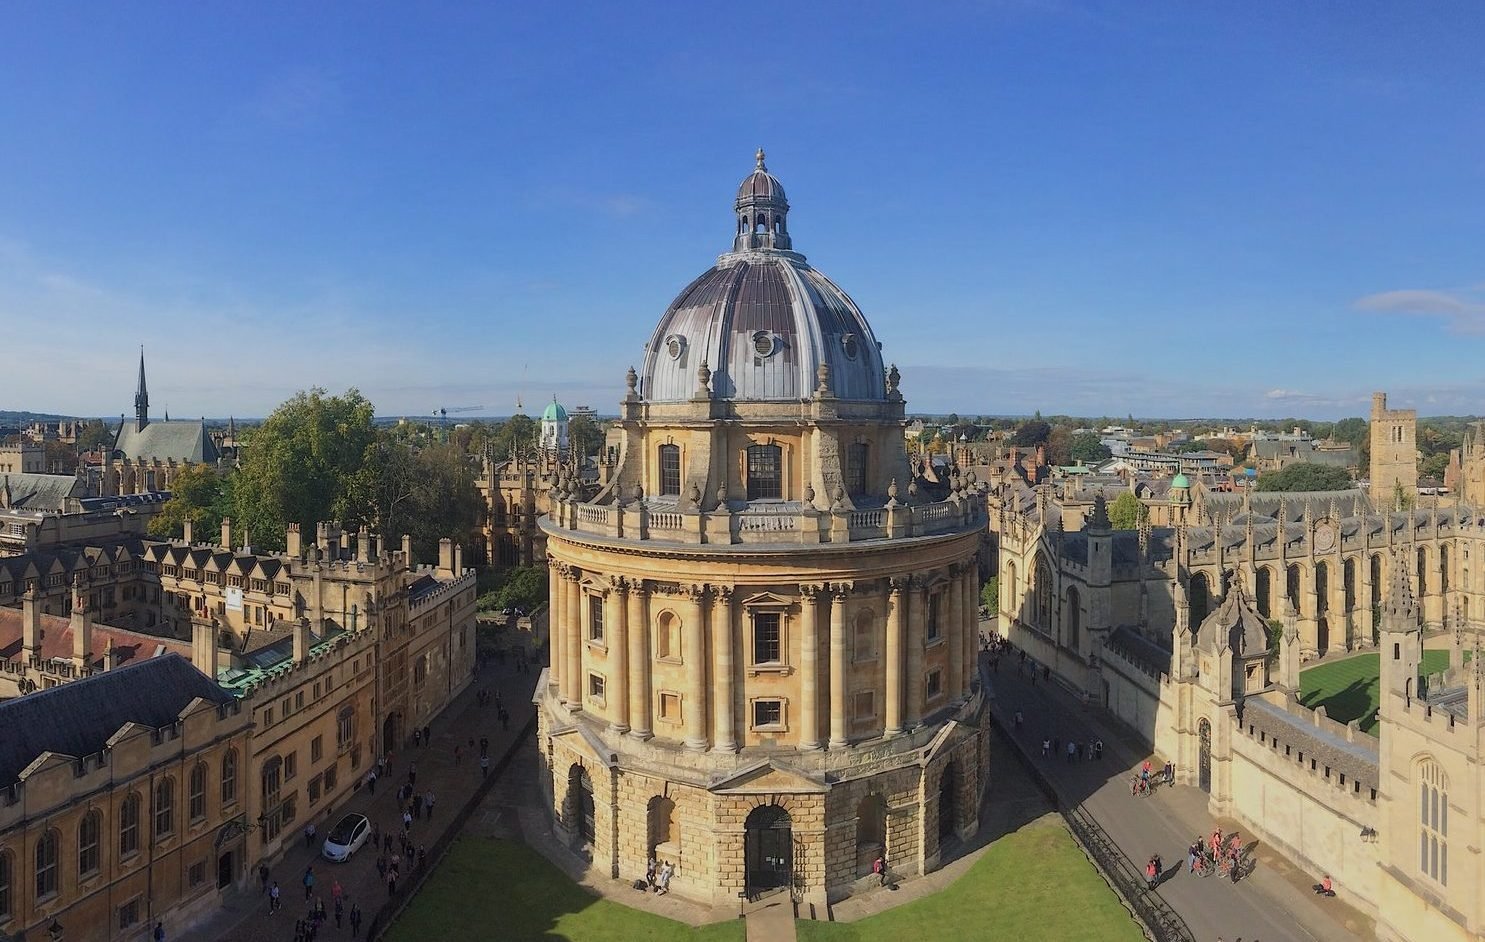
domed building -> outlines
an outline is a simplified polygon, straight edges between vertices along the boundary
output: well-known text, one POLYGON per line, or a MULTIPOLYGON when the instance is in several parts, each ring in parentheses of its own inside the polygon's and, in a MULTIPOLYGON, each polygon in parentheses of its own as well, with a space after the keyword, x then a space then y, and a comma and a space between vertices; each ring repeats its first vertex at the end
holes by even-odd
POLYGON ((566 455, 569 445, 569 419, 567 411, 553 396, 552 402, 545 407, 540 420, 539 441, 542 452, 550 456, 559 456, 566 455))
POLYGON ((878 340, 855 302, 792 247, 786 196, 761 153, 736 196, 733 248, 678 295, 646 344, 641 372, 631 369, 610 443, 618 442, 617 464, 601 489, 560 481, 543 526, 551 581, 552 662, 537 691, 542 777, 561 830, 615 878, 642 879, 650 857, 674 864, 671 891, 710 904, 731 904, 740 893, 786 886, 818 903, 848 895, 881 853, 895 875, 910 876, 935 869, 950 843, 975 831, 988 747, 988 717, 977 676, 978 559, 985 504, 970 474, 929 489, 915 476, 904 447, 904 403, 896 367, 884 369, 878 340))

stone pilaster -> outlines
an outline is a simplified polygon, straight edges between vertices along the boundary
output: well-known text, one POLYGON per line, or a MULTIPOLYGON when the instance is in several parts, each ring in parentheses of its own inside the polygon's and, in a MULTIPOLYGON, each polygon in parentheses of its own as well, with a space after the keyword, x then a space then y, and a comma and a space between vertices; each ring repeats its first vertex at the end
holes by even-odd
POLYGON ((965 628, 963 606, 963 567, 957 563, 950 566, 950 581, 945 592, 947 604, 947 636, 945 640, 947 651, 947 669, 945 673, 945 696, 950 701, 957 699, 962 694, 964 650, 963 644, 965 628))
POLYGON ((713 750, 724 752, 735 752, 738 747, 734 714, 735 683, 734 630, 732 603, 733 591, 731 587, 716 587, 713 594, 713 627, 715 662, 715 685, 713 750))
POLYGON ((687 603, 687 616, 684 623, 685 637, 683 646, 687 683, 683 712, 686 748, 695 751, 704 751, 708 745, 706 714, 707 688, 705 616, 703 601, 706 591, 706 585, 690 585, 685 588, 687 603))
POLYGON ((889 736, 900 734, 903 730, 902 714, 905 602, 904 593, 907 583, 905 579, 895 578, 890 581, 888 612, 884 655, 886 681, 884 719, 884 735, 889 736))
POLYGON ((605 640, 608 646, 612 667, 611 684, 612 688, 610 729, 619 734, 630 729, 629 676, 628 657, 629 653, 628 580, 620 577, 612 577, 610 581, 612 590, 604 607, 605 625, 605 640))
POLYGON ((924 579, 919 575, 909 577, 906 595, 908 606, 906 631, 905 635, 907 670, 904 715, 905 728, 915 728, 921 720, 924 695, 924 637, 926 600, 925 596, 924 579))
POLYGON ((645 740, 651 736, 651 708, 648 603, 648 588, 641 580, 631 584, 627 595, 628 617, 629 719, 631 736, 645 740))
POLYGON ((579 571, 570 567, 564 571, 565 585, 564 621, 563 625, 565 666, 563 680, 570 708, 580 710, 583 702, 582 653, 583 646, 582 631, 583 609, 579 571))
POLYGON ((830 631, 829 726, 830 732, 829 747, 842 748, 847 745, 848 715, 846 701, 847 642, 845 618, 846 602, 850 586, 849 582, 830 586, 831 600, 830 631))
POLYGON ((800 590, 803 601, 800 635, 800 663, 799 748, 804 749, 815 749, 819 747, 818 698, 818 641, 817 634, 820 585, 801 585, 800 590))
POLYGON ((561 572, 565 565, 552 560, 548 563, 549 581, 548 642, 549 640, 550 682, 557 687, 559 700, 565 703, 567 699, 567 689, 560 679, 565 672, 565 663, 562 652, 563 630, 562 614, 565 598, 565 583, 561 572))

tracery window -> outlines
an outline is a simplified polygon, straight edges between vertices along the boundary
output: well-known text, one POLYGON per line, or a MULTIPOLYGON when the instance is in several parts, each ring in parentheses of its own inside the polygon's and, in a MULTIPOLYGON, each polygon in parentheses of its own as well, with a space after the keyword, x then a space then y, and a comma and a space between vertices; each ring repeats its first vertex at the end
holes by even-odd
POLYGON ((1448 805, 1447 779, 1441 767, 1433 760, 1424 760, 1418 767, 1419 789, 1419 812, 1420 872, 1442 884, 1447 885, 1448 871, 1447 845, 1448 805))
POLYGON ((78 839, 78 873, 80 877, 86 877, 95 873, 100 869, 101 857, 100 850, 102 819, 101 812, 94 810, 85 814, 79 822, 78 839))

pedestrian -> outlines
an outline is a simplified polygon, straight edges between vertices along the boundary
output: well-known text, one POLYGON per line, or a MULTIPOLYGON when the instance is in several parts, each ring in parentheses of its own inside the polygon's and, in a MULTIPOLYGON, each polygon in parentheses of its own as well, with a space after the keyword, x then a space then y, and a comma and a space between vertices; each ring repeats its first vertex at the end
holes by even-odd
POLYGON ((1043 665, 1043 681, 1050 681, 1050 665, 1043 665))
POLYGON ((332 900, 339 902, 343 897, 343 889, 337 878, 332 881, 332 900))
POLYGON ((311 898, 315 882, 315 877, 312 866, 308 866, 302 879, 302 883, 305 891, 305 901, 308 902, 311 898))
POLYGON ((302 942, 306 937, 305 920, 296 920, 295 926, 294 937, 295 942, 302 942))
POLYGON ((316 831, 314 823, 312 822, 306 824, 303 832, 306 847, 312 846, 316 831))
POLYGON ((482 778, 486 777, 488 773, 489 761, 487 756, 482 755, 480 761, 480 769, 482 778))
POLYGON ((1014 716, 1014 726, 1018 732, 1022 726, 1024 721, 1024 717, 1021 710, 1016 710, 1014 716))
POLYGON ((158 921, 152 933, 153 942, 165 942, 166 936, 162 921, 158 921))
POLYGON ((488 755, 488 746, 489 742, 488 737, 481 736, 479 742, 480 753, 482 757, 488 755))
POLYGON ((425 725, 422 729, 423 740, 425 745, 431 744, 431 730, 429 726, 425 725))
POLYGON ((1094 742, 1095 748, 1095 757, 1097 760, 1101 760, 1104 749, 1101 739, 1099 739, 1094 742))
POLYGON ((374 796, 376 783, 378 776, 376 771, 373 770, 368 773, 367 779, 368 793, 374 796))
POLYGON ((415 728, 413 732, 414 743, 415 747, 421 747, 422 743, 422 735, 421 730, 415 728))
POLYGON ((435 796, 431 789, 424 795, 424 803, 427 818, 431 821, 435 799, 435 796))
POLYGON ((377 822, 373 822, 371 828, 370 842, 374 849, 379 846, 381 841, 379 824, 377 822))
POLYGON ((420 870, 426 866, 426 860, 427 854, 425 845, 419 844, 417 852, 417 868, 420 870))
POLYGON ((415 785, 416 777, 416 768, 415 764, 410 763, 408 775, 408 782, 409 786, 415 785))
POLYGON ((410 830, 412 820, 412 815, 410 810, 404 810, 402 818, 404 835, 410 830))
POLYGON ((258 883, 262 886, 264 894, 268 892, 268 864, 261 862, 258 866, 258 883))
POLYGON ((887 883, 887 872, 884 855, 878 855, 873 862, 872 867, 873 873, 879 875, 879 886, 885 886, 887 883))
POLYGON ((1068 763, 1072 763, 1075 759, 1076 747, 1075 741, 1069 740, 1066 747, 1066 757, 1068 763))
POLYGON ((1048 757, 1051 747, 1051 740, 1044 737, 1042 744, 1042 757, 1044 758, 1048 757))
POLYGON ((387 868, 387 859, 385 854, 379 854, 376 863, 376 868, 381 879, 385 879, 387 868))
POLYGON ((655 886, 657 866, 657 861, 652 854, 647 860, 645 876, 645 880, 647 889, 653 890, 655 886))
POLYGON ((353 902, 350 907, 349 920, 352 932, 352 938, 358 938, 362 920, 362 915, 358 904, 353 902))
POLYGON ((275 880, 269 889, 270 907, 270 913, 276 913, 280 907, 280 889, 278 884, 275 880))
POLYGON ((323 897, 317 897, 316 900, 315 912, 316 924, 319 925, 323 924, 327 918, 327 912, 323 897))
POLYGON ((422 819, 423 797, 421 793, 415 793, 412 802, 413 813, 415 818, 422 819))
POLYGON ((344 902, 341 897, 335 898, 333 908, 335 925, 337 929, 342 929, 342 920, 344 912, 344 902))

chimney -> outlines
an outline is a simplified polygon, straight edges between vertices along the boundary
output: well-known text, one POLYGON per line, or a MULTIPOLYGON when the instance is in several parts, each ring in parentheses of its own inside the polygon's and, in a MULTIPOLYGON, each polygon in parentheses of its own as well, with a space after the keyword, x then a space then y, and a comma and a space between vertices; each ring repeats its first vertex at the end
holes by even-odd
POLYGON ((232 546, 232 522, 230 516, 222 519, 220 538, 220 546, 230 550, 232 546))
POLYGON ((464 573, 462 544, 456 544, 454 547, 454 555, 453 572, 456 577, 464 573))
POLYGON ((188 518, 183 521, 183 541, 189 545, 193 543, 193 525, 191 520, 188 518))
POLYGON ((412 539, 410 534, 404 534, 402 538, 402 553, 404 557, 406 566, 410 569, 415 568, 413 553, 412 539))
POLYGON ((444 538, 439 541, 438 571, 439 575, 452 575, 454 560, 452 539, 444 538))
POLYGON ((41 625, 41 606, 36 590, 32 589, 25 594, 23 601, 23 648, 28 660, 40 656, 43 633, 41 625))
POLYGON ((192 636, 191 658, 194 666, 209 677, 215 679, 217 671, 217 654, 216 650, 217 630, 215 619, 193 618, 191 622, 192 636))
POLYGON ((293 660, 295 664, 302 664, 308 657, 311 642, 310 621, 305 618, 300 618, 293 625, 293 660))
POLYGON ((73 644, 73 665, 80 669, 85 667, 91 662, 91 643, 92 613, 88 606, 87 594, 80 574, 74 584, 74 594, 71 615, 71 625, 73 644))
POLYGON ((303 553, 302 540, 299 524, 295 523, 288 523, 286 534, 286 554, 291 557, 302 558, 303 553))
POLYGON ((366 563, 371 561, 371 545, 370 532, 368 527, 363 526, 357 533, 357 558, 359 562, 366 563))

